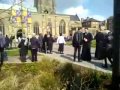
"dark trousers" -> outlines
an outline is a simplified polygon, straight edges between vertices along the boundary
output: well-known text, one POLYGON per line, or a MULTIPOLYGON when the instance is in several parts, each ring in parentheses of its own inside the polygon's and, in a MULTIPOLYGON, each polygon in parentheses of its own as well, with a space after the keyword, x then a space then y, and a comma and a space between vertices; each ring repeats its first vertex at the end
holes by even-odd
POLYGON ((112 58, 113 58, 112 56, 113 52, 112 54, 113 51, 112 48, 108 49, 106 51, 106 56, 104 60, 105 62, 105 67, 107 67, 107 58, 110 62, 112 66, 113 63, 112 58))
POLYGON ((2 48, 0 48, 0 58, 1 56, 0 61, 0 66, 4 65, 3 64, 4 56, 4 49, 2 48))
POLYGON ((109 58, 108 59, 110 62, 112 66, 112 62, 113 62, 110 57, 108 57, 106 58, 104 59, 105 63, 105 67, 107 67, 107 58, 109 58))
POLYGON ((80 56, 81 46, 77 47, 74 47, 74 62, 76 58, 76 54, 78 50, 78 61, 80 61, 80 56))
POLYGON ((63 53, 64 49, 64 43, 60 43, 59 46, 58 52, 59 51, 61 53, 63 53))
POLYGON ((32 58, 32 62, 37 61, 37 49, 31 49, 32 58))

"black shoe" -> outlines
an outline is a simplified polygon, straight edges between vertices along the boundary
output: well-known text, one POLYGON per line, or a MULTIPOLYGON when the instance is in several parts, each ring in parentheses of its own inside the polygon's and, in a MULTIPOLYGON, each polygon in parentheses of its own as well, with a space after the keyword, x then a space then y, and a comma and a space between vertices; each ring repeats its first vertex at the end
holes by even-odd
POLYGON ((82 62, 82 60, 78 60, 78 62, 82 62))
POLYGON ((104 68, 108 68, 109 67, 105 65, 101 66, 104 68))

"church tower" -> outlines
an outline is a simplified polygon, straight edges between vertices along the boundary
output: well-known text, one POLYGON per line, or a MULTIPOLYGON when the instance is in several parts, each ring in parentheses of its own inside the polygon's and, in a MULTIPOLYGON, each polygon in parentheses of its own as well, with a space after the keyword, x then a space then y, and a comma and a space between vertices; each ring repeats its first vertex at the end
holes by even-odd
POLYGON ((40 13, 53 14, 55 14, 55 0, 34 0, 34 7, 36 7, 39 14, 40 13))

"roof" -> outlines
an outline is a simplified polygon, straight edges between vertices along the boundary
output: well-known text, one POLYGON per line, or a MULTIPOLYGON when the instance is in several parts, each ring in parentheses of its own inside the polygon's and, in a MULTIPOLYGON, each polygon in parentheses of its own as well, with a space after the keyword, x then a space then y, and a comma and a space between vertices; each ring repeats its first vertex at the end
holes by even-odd
MULTIPOLYGON (((13 9, 17 10, 21 8, 21 6, 19 5, 14 5, 13 8, 12 5, 6 4, 4 4, 0 3, 0 9, 5 10, 10 9, 12 7, 13 9)), ((32 12, 37 12, 37 9, 34 7, 32 7, 28 8, 24 6, 23 9, 23 10, 27 9, 32 12)))
POLYGON ((70 20, 73 21, 80 21, 79 17, 76 15, 70 15, 70 20))
POLYGON ((85 22, 101 22, 93 18, 88 18, 82 21, 85 22))

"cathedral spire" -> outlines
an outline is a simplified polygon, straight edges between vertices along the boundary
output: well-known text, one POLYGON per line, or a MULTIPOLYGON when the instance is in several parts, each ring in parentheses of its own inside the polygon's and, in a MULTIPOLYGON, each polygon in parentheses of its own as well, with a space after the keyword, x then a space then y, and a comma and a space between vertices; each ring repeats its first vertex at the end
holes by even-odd
POLYGON ((47 10, 47 14, 54 14, 55 12, 55 0, 34 0, 34 7, 36 7, 39 14, 40 13, 46 13, 47 10))

